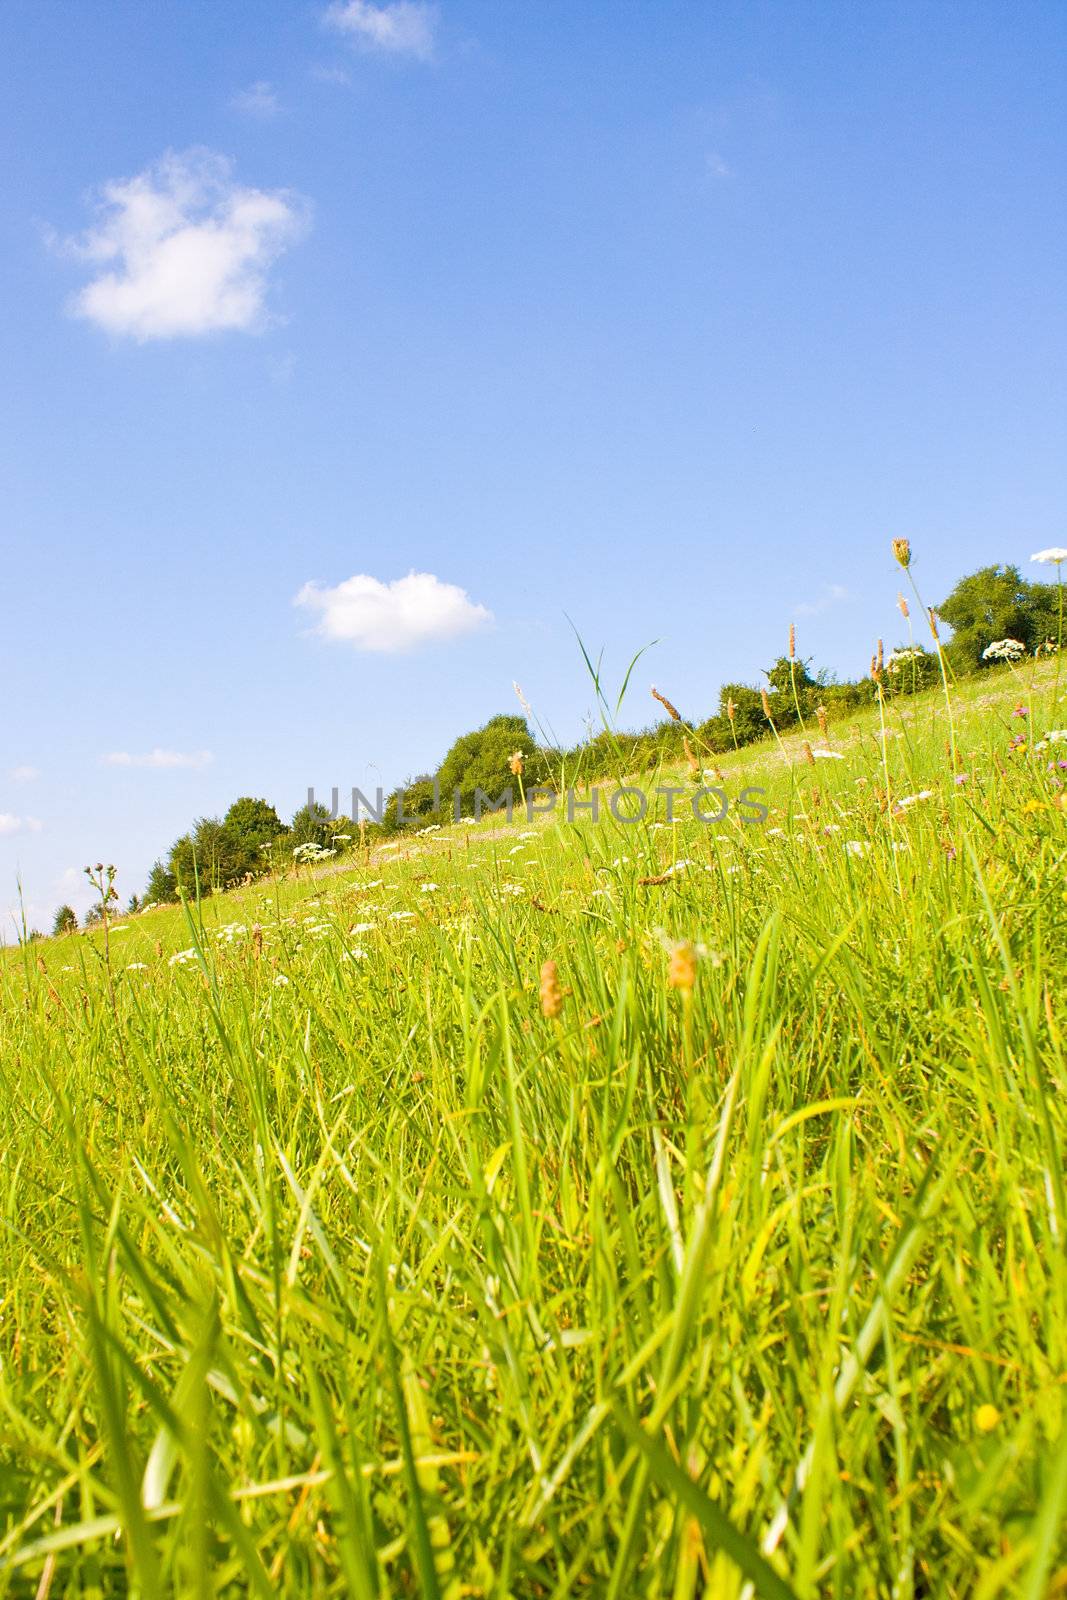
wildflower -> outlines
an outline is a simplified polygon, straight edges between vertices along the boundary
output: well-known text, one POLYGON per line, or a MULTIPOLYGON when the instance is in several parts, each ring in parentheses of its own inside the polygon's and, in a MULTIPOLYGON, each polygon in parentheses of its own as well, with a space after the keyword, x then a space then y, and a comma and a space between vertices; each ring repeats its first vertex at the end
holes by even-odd
POLYGON ((1001 640, 991 642, 982 652, 982 658, 986 660, 1005 660, 1011 662, 1019 659, 1025 652, 1025 645, 1016 639, 1006 638, 1001 640))
POLYGON ((562 993, 559 985, 557 963, 550 959, 543 963, 540 973, 540 1002, 543 1015, 548 1018, 557 1018, 562 1010, 562 993))
POLYGON ((671 719, 680 722, 682 719, 680 714, 670 701, 653 686, 651 688, 652 697, 660 703, 664 707, 671 719))
MULTIPOLYGON (((975 1416, 975 1423, 980 1432, 988 1433, 996 1428, 1000 1420, 1000 1413, 994 1405, 987 1403, 978 1407, 975 1416)), ((1067 556, 1066 550, 1063 555, 1067 556)))
POLYGON ((126 971, 146 970, 146 963, 140 962, 135 962, 127 965, 126 971))
POLYGON ((902 810, 932 797, 934 792, 931 790, 927 789, 908 796, 902 797, 897 804, 897 809, 902 810))
POLYGON ((851 840, 846 842, 846 850, 848 854, 861 856, 869 852, 871 847, 868 841, 851 840))
POLYGON ((289 985, 290 980, 285 974, 277 974, 273 981, 275 986, 283 987, 289 985))
POLYGON ((668 983, 671 988, 678 989, 684 994, 690 994, 695 984, 697 961, 697 953, 693 945, 686 940, 674 945, 671 951, 668 973, 668 983))
POLYGON ((1060 547, 1052 547, 1036 553, 1031 556, 1031 561, 1046 564, 1053 564, 1058 566, 1067 559, 1067 549, 1060 547))
POLYGON ((375 931, 376 925, 370 922, 364 922, 353 925, 349 930, 349 933, 355 935, 375 931))
POLYGON ((1045 736, 1047 742, 1052 743, 1061 742, 1067 740, 1067 729, 1050 730, 1045 736))
POLYGON ((197 956, 196 948, 191 948, 177 952, 169 958, 168 965, 172 966, 186 964, 191 961, 195 961, 197 956))
POLYGON ((815 757, 809 742, 805 740, 802 744, 803 753, 807 762, 811 764, 815 764, 815 757))
POLYGON ((910 566, 911 557, 910 541, 906 538, 897 538, 892 540, 892 554, 904 570, 910 566))
POLYGON ((1021 704, 1016 705, 1011 715, 1014 718, 1025 718, 1029 716, 1029 708, 1021 704))
POLYGON ((909 619, 909 612, 908 603, 903 594, 898 592, 897 603, 898 608, 905 619, 909 619))
POLYGON ((965 772, 955 774, 954 779, 955 786, 960 786, 969 780, 969 773, 965 772))
POLYGON ((735 719, 737 709, 736 704, 730 696, 727 702, 726 712, 731 725, 735 719))
POLYGON ((1025 735, 1021 734, 1017 734, 1010 740, 1008 748, 1011 752, 1016 750, 1025 751, 1027 747, 1027 741, 1025 735))
POLYGON ((414 913, 409 911, 398 911, 390 914, 390 920, 407 920, 414 918, 414 913))
POLYGON ((815 747, 812 751, 812 755, 816 761, 822 759, 844 760, 844 756, 840 753, 826 748, 815 747))
POLYGON ((921 660, 925 653, 921 647, 916 645, 894 649, 886 659, 887 670, 892 673, 896 673, 905 665, 910 662, 921 660))
POLYGON ((699 765, 689 743, 687 735, 683 735, 683 744, 684 752, 689 769, 692 776, 696 777, 699 771, 699 765))
POLYGON ((828 739, 828 716, 826 706, 821 704, 816 709, 816 715, 821 736, 828 739))
POLYGON ((524 757, 522 751, 516 750, 511 755, 508 762, 509 770, 514 776, 521 776, 523 772, 524 762, 524 757))
POLYGON ((423 893, 436 892, 439 887, 437 884, 430 882, 425 882, 420 885, 420 892, 423 893))

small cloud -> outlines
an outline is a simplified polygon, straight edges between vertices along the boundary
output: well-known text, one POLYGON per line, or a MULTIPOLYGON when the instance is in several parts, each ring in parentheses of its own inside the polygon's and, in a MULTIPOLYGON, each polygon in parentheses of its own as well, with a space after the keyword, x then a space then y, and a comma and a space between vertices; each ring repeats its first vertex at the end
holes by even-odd
POLYGON ((833 606, 847 601, 851 599, 849 592, 844 586, 837 584, 826 585, 821 596, 812 602, 801 602, 794 607, 795 616, 812 616, 822 613, 833 606))
POLYGON ((383 5, 372 4, 370 0, 336 0, 323 15, 326 24, 344 34, 361 47, 386 53, 409 55, 426 61, 432 55, 437 16, 436 6, 416 0, 395 0, 383 5))
POLYGON ((32 782, 41 776, 40 770, 32 765, 26 764, 14 767, 9 774, 11 780, 15 782, 32 782))
POLYGON ((342 86, 348 85, 351 81, 349 73, 344 69, 338 66, 326 65, 318 65, 310 69, 310 76, 316 81, 328 84, 342 86))
POLYGON ((203 149, 169 154, 134 177, 109 181, 103 186, 99 222, 81 239, 67 244, 80 258, 99 264, 101 271, 74 299, 72 311, 111 333, 143 341, 203 335, 224 330, 259 331, 266 321, 267 270, 280 253, 303 232, 307 218, 307 204, 286 190, 268 191, 239 185, 232 176, 232 162, 203 149))
POLYGON ((725 179, 733 176, 733 171, 722 156, 717 152, 709 152, 705 159, 707 169, 710 175, 718 179, 725 179))
POLYGON ((177 769, 199 769, 211 764, 214 755, 209 751, 177 752, 157 747, 145 754, 134 754, 127 752, 113 752, 100 757, 103 765, 132 768, 177 769))
POLYGON ((318 613, 315 631, 327 640, 349 643, 365 651, 401 652, 422 644, 452 639, 471 632, 492 621, 492 612, 471 600, 464 590, 427 573, 411 573, 402 578, 386 583, 364 574, 356 575, 331 588, 315 583, 305 584, 293 602, 318 613))
POLYGON ((10 836, 22 833, 35 833, 42 831, 43 825, 40 819, 33 817, 22 817, 7 813, 0 813, 0 836, 10 836))
POLYGON ((245 114, 267 120, 274 118, 279 113, 280 107, 274 87, 266 80, 259 80, 248 87, 236 93, 229 102, 232 108, 245 114))

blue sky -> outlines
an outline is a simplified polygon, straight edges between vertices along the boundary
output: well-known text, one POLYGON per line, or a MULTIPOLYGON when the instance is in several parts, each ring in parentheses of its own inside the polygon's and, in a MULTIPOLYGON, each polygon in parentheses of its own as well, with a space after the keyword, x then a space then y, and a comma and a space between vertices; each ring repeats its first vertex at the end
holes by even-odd
POLYGON ((797 621, 801 652, 842 676, 863 672, 876 635, 899 636, 891 536, 912 538, 921 588, 937 600, 963 571, 1065 542, 1067 11, 1062 4, 594 3, 311 4, 7 0, 0 81, 1 227, 7 314, 0 325, 0 603, 6 659, 0 762, 0 911, 14 904, 20 875, 31 921, 43 927, 60 900, 84 907, 83 863, 114 859, 125 899, 178 832, 244 793, 266 795, 288 816, 314 785, 390 784, 436 764, 455 735, 515 705, 513 679, 562 738, 579 734, 592 698, 565 612, 618 674, 638 645, 658 639, 626 706, 630 726, 652 721, 651 680, 694 717, 711 713, 724 678, 760 679, 797 621))

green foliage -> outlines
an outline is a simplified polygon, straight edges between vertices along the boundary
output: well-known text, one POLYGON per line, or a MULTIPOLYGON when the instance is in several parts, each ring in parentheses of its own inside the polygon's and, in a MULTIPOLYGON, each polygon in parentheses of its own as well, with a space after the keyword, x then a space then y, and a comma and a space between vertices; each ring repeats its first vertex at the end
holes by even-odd
POLYGON ((153 905, 165 904, 177 900, 177 884, 173 872, 162 862, 157 860, 151 869, 144 896, 144 902, 153 905))
POLYGON ((295 849, 303 845, 313 845, 323 849, 328 847, 331 835, 331 818, 329 809, 320 802, 306 804, 297 810, 292 819, 289 830, 288 843, 291 848, 295 849))
POLYGON ((53 919, 52 934, 57 935, 68 934, 77 930, 78 924, 77 916, 73 908, 68 905, 62 905, 57 910, 53 919))
POLYGON ((264 870, 264 862, 258 847, 238 834, 220 819, 206 817, 198 819, 192 834, 184 836, 171 848, 169 867, 179 892, 186 898, 193 898, 198 894, 210 893, 235 884, 264 870))
MULTIPOLYGON (((457 739, 446 755, 439 773, 443 803, 450 808, 455 790, 459 790, 463 809, 468 812, 473 806, 475 788, 480 788, 493 799, 507 786, 511 786, 518 799, 518 782, 508 767, 512 753, 519 751, 527 762, 535 756, 536 748, 525 720, 517 715, 502 714, 491 718, 484 726, 457 739)), ((528 784, 539 780, 527 773, 524 780, 528 784)))
POLYGON ((1016 566, 990 565, 960 579, 951 593, 935 610, 954 630, 945 650, 954 667, 961 670, 972 670, 989 666, 982 653, 990 643, 1007 638, 1016 639, 1032 653, 1050 640, 1056 641, 1058 622, 1056 590, 1054 586, 1032 582, 1023 578, 1016 566))
POLYGON ((235 801, 228 809, 223 820, 228 830, 253 850, 259 850, 262 846, 272 843, 287 831, 273 806, 263 799, 243 797, 235 801))

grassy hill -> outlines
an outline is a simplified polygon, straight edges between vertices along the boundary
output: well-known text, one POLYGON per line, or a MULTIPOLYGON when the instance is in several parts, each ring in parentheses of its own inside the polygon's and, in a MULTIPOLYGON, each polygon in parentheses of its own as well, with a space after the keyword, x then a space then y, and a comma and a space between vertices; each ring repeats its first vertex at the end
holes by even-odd
MULTIPOLYGON (((0 1051, 6 1096, 0 1260, 0 1411, 3 1431, 0 1595, 543 1596, 1028 1596, 1067 1592, 1067 1216, 1061 984, 1067 967, 1066 735, 1052 665, 984 674, 953 696, 954 772, 944 698, 926 694, 809 736, 719 759, 731 802, 747 784, 766 789, 767 822, 695 822, 685 797, 636 826, 601 817, 446 827, 374 855, 0 955, 0 1051)), ((688 770, 641 782, 696 787, 688 770)))

